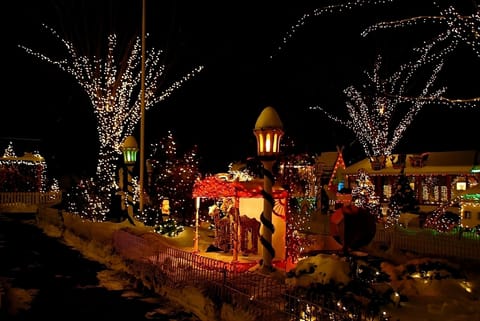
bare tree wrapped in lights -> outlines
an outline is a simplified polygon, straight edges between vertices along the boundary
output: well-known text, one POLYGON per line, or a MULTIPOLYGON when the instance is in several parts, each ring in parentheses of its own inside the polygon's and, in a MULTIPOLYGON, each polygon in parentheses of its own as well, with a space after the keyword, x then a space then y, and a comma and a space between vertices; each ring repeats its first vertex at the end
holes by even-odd
MULTIPOLYGON (((478 5, 475 1, 463 1, 470 6, 459 11, 459 2, 451 1, 455 4, 441 5, 439 1, 431 0, 432 6, 438 9, 439 15, 423 15, 391 21, 384 21, 373 24, 364 29, 361 35, 365 37, 374 32, 387 29, 398 29, 426 24, 444 26, 436 36, 429 40, 424 41, 420 47, 414 48, 414 52, 419 53, 411 59, 411 63, 418 66, 426 64, 440 64, 450 55, 456 51, 462 45, 470 48, 475 56, 480 58, 480 11, 478 5)), ((356 1, 346 1, 341 3, 321 7, 302 15, 283 36, 281 44, 276 48, 277 52, 282 51, 300 28, 304 27, 312 18, 341 13, 368 6, 392 4, 396 0, 358 0, 356 1)), ((480 96, 459 99, 449 98, 442 95, 429 97, 425 96, 420 99, 434 100, 438 103, 459 107, 478 107, 480 102, 480 96)), ((417 99, 413 97, 404 97, 404 99, 417 99)))
POLYGON ((349 119, 342 119, 319 106, 311 107, 322 111, 332 120, 348 128, 353 132, 363 148, 365 155, 373 160, 391 155, 414 118, 429 101, 420 99, 422 97, 440 97, 446 88, 434 89, 434 83, 443 64, 435 66, 431 75, 424 83, 416 99, 405 99, 407 90, 413 81, 414 75, 419 66, 412 64, 402 65, 398 72, 393 73, 390 77, 383 78, 380 72, 382 60, 379 55, 372 73, 365 73, 369 82, 360 90, 351 85, 343 91, 347 97, 346 105, 349 119))
MULTIPOLYGON (((443 65, 445 59, 463 43, 470 47, 476 56, 480 58, 480 13, 477 4, 473 3, 473 13, 469 15, 463 15, 451 5, 440 11, 440 16, 420 16, 408 19, 374 24, 364 30, 361 36, 365 36, 378 29, 396 28, 432 22, 444 25, 448 27, 431 41, 425 41, 421 47, 414 49, 415 55, 411 57, 410 62, 402 64, 397 72, 386 78, 382 79, 378 73, 380 65, 377 61, 373 74, 369 77, 373 85, 370 89, 365 86, 360 90, 352 86, 348 87, 344 91, 348 99, 346 103, 350 120, 343 120, 320 107, 312 107, 312 109, 319 109, 326 113, 328 117, 352 130, 363 147, 365 154, 377 163, 381 163, 395 148, 407 128, 421 109, 426 103, 444 104, 455 106, 478 106, 480 98, 454 99, 445 97, 446 88, 435 90, 432 87, 443 65), (427 71, 431 76, 425 81, 418 77, 413 78, 414 73, 423 68, 431 68, 431 72, 427 71), (407 91, 418 79, 424 84, 419 92, 407 91), (402 116, 398 114, 402 109, 406 109, 402 116)), ((389 3, 390 1, 348 1, 341 4, 322 7, 304 15, 296 21, 289 32, 284 36, 282 44, 278 49, 282 50, 285 44, 290 40, 300 27, 304 26, 309 18, 323 16, 334 13, 338 13, 368 5, 389 3)))
MULTIPOLYGON (((98 183, 105 191, 105 195, 109 195, 109 191, 114 185, 117 159, 121 153, 121 145, 125 138, 133 133, 135 127, 141 119, 141 94, 140 90, 142 49, 141 51, 141 37, 136 38, 131 48, 123 53, 117 53, 117 37, 114 33, 108 36, 108 45, 105 57, 87 56, 80 53, 71 42, 60 37, 56 31, 47 27, 56 38, 60 40, 66 50, 68 57, 64 59, 53 59, 24 46, 20 46, 29 54, 55 65, 75 78, 89 97, 96 117, 99 145, 99 150, 96 174, 98 183), (120 60, 116 61, 118 56, 122 56, 120 60)), ((176 90, 202 70, 202 66, 196 68, 178 80, 173 82, 166 88, 160 88, 160 83, 165 82, 164 75, 165 65, 161 63, 162 50, 152 49, 146 51, 145 64, 145 110, 149 109, 166 99, 176 90)), ((96 213, 104 216, 108 209, 108 203, 103 206, 97 207, 103 213, 96 213)))
MULTIPOLYGON (((373 32, 386 29, 396 29, 427 24, 432 24, 443 25, 447 28, 442 29, 434 38, 423 42, 421 46, 413 49, 419 56, 412 59, 412 63, 419 65, 430 63, 436 63, 446 60, 448 56, 455 52, 462 44, 472 49, 475 56, 480 59, 480 11, 477 4, 473 1, 470 2, 472 6, 471 14, 462 14, 452 4, 443 9, 435 0, 433 3, 438 9, 440 13, 439 15, 418 16, 394 21, 386 21, 377 23, 368 27, 362 32, 362 36, 366 36, 373 32)), ((470 107, 479 106, 480 97, 476 97, 460 99, 452 99, 441 96, 439 97, 430 97, 440 103, 457 106, 470 107)))

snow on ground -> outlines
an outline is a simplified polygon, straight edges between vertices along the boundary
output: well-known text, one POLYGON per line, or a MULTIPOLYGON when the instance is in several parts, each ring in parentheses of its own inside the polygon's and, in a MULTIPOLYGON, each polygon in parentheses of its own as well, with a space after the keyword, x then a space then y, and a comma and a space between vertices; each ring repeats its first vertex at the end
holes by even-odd
MULTIPOLYGON (((386 261, 381 264, 382 272, 388 274, 391 280, 390 287, 407 300, 400 302, 397 306, 393 303, 385 307, 386 313, 392 316, 391 320, 426 321, 462 321, 466 320, 473 321, 480 321, 480 277, 473 275, 471 280, 460 272, 455 272, 455 265, 445 265, 449 268, 436 271, 414 271, 407 273, 414 266, 428 266, 428 262, 433 268, 442 262, 428 258, 407 260, 402 264, 397 264, 386 261)), ((285 282, 305 287, 309 284, 316 283, 326 283, 333 279, 336 283, 347 284, 350 280, 350 266, 343 258, 333 255, 319 255, 306 258, 297 263, 296 269, 292 270, 298 276, 294 278, 287 278, 285 282), (313 271, 312 273, 301 273, 300 271, 313 271)), ((185 249, 193 249, 194 229, 188 227, 180 235, 166 240, 170 245, 185 249)), ((225 255, 218 253, 205 253, 205 249, 211 244, 214 239, 210 236, 214 233, 205 226, 200 227, 200 243, 199 248, 201 253, 221 259, 225 259, 225 255)), ((201 301, 201 297, 195 300, 201 301)))
MULTIPOLYGON (((467 276, 457 266, 446 261, 430 258, 410 259, 401 265, 387 262, 380 263, 380 271, 386 274, 391 280, 386 287, 378 287, 382 292, 389 288, 392 292, 391 303, 385 306, 383 310, 386 314, 391 316, 391 320, 422 321, 480 321, 480 274, 467 276)), ((325 284, 332 282, 341 285, 346 285, 350 280, 350 266, 344 258, 333 255, 320 254, 307 258, 299 262, 286 279, 287 283, 305 288, 316 283, 325 284)))
MULTIPOLYGON (((454 265, 447 264, 443 265, 437 260, 426 258, 416 259, 405 259, 400 263, 394 263, 390 260, 384 260, 380 266, 381 271, 390 277, 387 288, 393 289, 401 296, 401 301, 392 297, 392 303, 384 307, 387 314, 391 316, 391 321, 480 321, 480 272, 479 265, 465 273, 454 265)), ((103 263, 112 263, 120 264, 112 250, 111 233, 117 229, 124 228, 135 230, 140 234, 152 232, 152 229, 139 223, 135 227, 126 223, 99 223, 87 222, 78 218, 64 214, 64 221, 66 229, 62 234, 68 244, 78 249, 87 257, 96 259, 103 263), (95 242, 88 242, 94 238, 95 242), (97 242, 103 243, 100 247, 97 242)), ((320 254, 303 259, 297 263, 296 267, 288 271, 285 281, 290 284, 305 287, 314 283, 326 283, 332 281, 336 283, 347 284, 351 279, 350 272, 350 266, 343 258, 324 254, 320 254)), ((177 236, 164 239, 168 244, 187 250, 193 250, 195 233, 195 228, 187 227, 177 236)), ((199 227, 199 246, 200 254, 226 258, 218 253, 205 253, 206 248, 213 242, 212 233, 205 224, 199 227)), ((117 280, 111 280, 105 275, 100 275, 103 286, 116 288, 119 284, 117 280)), ((198 294, 189 298, 193 304, 201 305, 204 300, 198 290, 198 294)), ((388 253, 399 261, 400 253, 388 253)), ((238 321, 243 321, 243 316, 237 312, 238 321)), ((50 233, 59 233, 54 228, 50 233)), ((249 260, 257 259, 252 256, 249 260)))

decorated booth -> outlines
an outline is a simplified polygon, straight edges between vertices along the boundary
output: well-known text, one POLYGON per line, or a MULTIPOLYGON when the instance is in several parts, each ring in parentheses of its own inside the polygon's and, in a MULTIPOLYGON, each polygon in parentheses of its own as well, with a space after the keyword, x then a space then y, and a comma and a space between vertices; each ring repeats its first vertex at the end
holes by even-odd
MULTIPOLYGON (((213 219, 215 232, 214 239, 214 246, 226 252, 231 252, 233 256, 232 261, 238 261, 238 255, 258 254, 262 248, 260 244, 261 215, 263 210, 263 180, 239 181, 229 181, 216 176, 210 176, 198 181, 194 184, 193 196, 196 200, 196 224, 195 247, 198 251, 198 235, 200 198, 222 200, 220 204, 214 203, 209 209, 209 213, 213 219), (219 214, 223 212, 223 217, 219 214)), ((286 218, 288 193, 284 188, 273 186, 273 196, 275 203, 273 210, 272 220, 275 230, 272 236, 272 244, 275 249, 275 260, 286 260, 286 218)))

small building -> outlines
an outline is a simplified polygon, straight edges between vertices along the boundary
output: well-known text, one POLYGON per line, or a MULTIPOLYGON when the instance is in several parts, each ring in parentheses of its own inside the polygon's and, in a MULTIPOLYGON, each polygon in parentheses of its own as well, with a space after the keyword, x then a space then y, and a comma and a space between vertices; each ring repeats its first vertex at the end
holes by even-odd
MULTIPOLYGON (((260 241, 261 227, 261 216, 263 212, 264 201, 263 194, 263 179, 256 179, 249 181, 229 181, 222 178, 223 174, 215 176, 210 176, 196 182, 193 191, 193 198, 222 199, 222 208, 225 204, 224 212, 228 213, 224 218, 216 217, 214 208, 211 209, 216 231, 213 242, 215 246, 227 252, 232 250, 233 254, 237 253, 250 254, 261 254, 263 248, 260 241)), ((271 188, 274 202, 271 221, 275 230, 272 236, 272 245, 275 250, 275 259, 282 261, 287 260, 286 241, 286 217, 288 204, 287 200, 289 196, 287 191, 281 187, 276 185, 271 188)))

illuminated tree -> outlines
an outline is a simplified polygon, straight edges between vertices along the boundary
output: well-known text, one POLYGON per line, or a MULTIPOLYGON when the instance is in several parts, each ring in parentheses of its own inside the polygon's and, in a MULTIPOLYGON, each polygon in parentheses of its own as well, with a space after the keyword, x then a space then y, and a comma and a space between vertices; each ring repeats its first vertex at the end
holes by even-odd
POLYGON ((8 146, 7 147, 4 151, 4 155, 3 156, 4 158, 9 157, 16 157, 16 155, 13 146, 13 142, 10 141, 8 146))
POLYGON ((368 213, 372 215, 378 219, 381 215, 379 198, 375 192, 375 187, 371 180, 369 174, 363 169, 359 169, 357 177, 357 182, 356 186, 352 190, 352 202, 355 206, 369 210, 368 213))
POLYGON ((406 64, 401 66, 398 71, 387 77, 383 78, 380 72, 382 60, 379 55, 372 73, 365 72, 368 82, 364 84, 361 90, 353 86, 348 87, 343 91, 347 98, 346 105, 349 119, 343 119, 318 106, 309 108, 321 110, 327 117, 352 131, 362 146, 366 156, 373 158, 391 155, 408 127, 416 116, 427 103, 432 103, 429 99, 423 100, 422 97, 440 97, 446 88, 434 89, 434 83, 443 64, 436 65, 433 69, 432 75, 424 81, 422 88, 417 88, 418 92, 407 95, 407 90, 412 90, 411 86, 413 82, 419 83, 418 77, 414 78, 415 73, 420 67, 414 64, 406 64), (409 96, 416 99, 408 99, 409 96))
MULTIPOLYGON (((393 21, 385 21, 374 24, 365 29, 362 33, 364 37, 373 32, 385 29, 396 29, 427 24, 446 26, 434 38, 423 42, 420 47, 414 48, 414 52, 418 53, 411 62, 419 65, 444 61, 450 55, 456 51, 461 44, 471 48, 476 57, 480 59, 480 11, 477 5, 473 2, 473 13, 466 15, 462 15, 455 7, 451 5, 443 9, 439 6, 437 2, 433 1, 433 4, 439 9, 440 15, 419 16, 393 21)), ((473 106, 480 101, 480 97, 476 97, 467 99, 451 99, 443 97, 437 97, 437 101, 449 104, 453 103, 457 106, 473 106)))
MULTIPOLYGON (((390 155, 398 144, 407 128, 421 109, 427 104, 446 104, 452 106, 478 106, 480 98, 460 99, 451 99, 445 97, 446 88, 436 90, 432 88, 434 82, 437 78, 448 54, 453 53, 460 43, 464 43, 471 47, 476 56, 480 56, 480 17, 477 5, 472 15, 461 15, 452 5, 441 11, 441 16, 423 16, 396 21, 373 24, 360 35, 364 36, 378 29, 408 26, 433 21, 447 26, 446 31, 442 32, 431 41, 426 41, 420 48, 415 48, 413 56, 404 58, 407 63, 401 64, 398 70, 389 77, 381 77, 379 70, 380 64, 378 59, 372 75, 368 75, 370 83, 359 89, 351 85, 344 90, 349 119, 342 119, 320 107, 311 107, 311 109, 320 109, 331 119, 343 125, 352 131, 362 146, 366 156, 373 158, 390 155), (417 91, 412 91, 411 87, 418 83, 424 85, 417 86, 417 91)), ((304 26, 310 18, 321 17, 334 13, 339 13, 368 5, 386 4, 392 1, 351 1, 319 8, 310 13, 304 14, 291 28, 284 37, 282 43, 277 49, 282 50, 288 41, 293 37, 300 27, 304 26)))
MULTIPOLYGON (((142 69, 141 64, 142 53, 141 38, 136 38, 131 47, 126 49, 124 53, 117 51, 117 37, 114 33, 108 36, 108 46, 104 57, 82 55, 72 42, 60 37, 58 33, 51 28, 46 27, 62 43, 66 50, 67 57, 63 59, 53 59, 24 46, 20 46, 28 53, 54 65, 74 77, 88 96, 92 105, 97 125, 99 148, 96 172, 97 182, 104 190, 104 195, 109 195, 114 183, 118 159, 124 139, 132 134, 141 117, 141 92, 140 87, 142 69)), ((165 88, 160 88, 161 82, 166 83, 164 73, 166 66, 161 63, 162 50, 151 49, 146 51, 145 58, 145 110, 149 109, 168 98, 171 94, 204 68, 198 67, 178 80, 171 83, 165 88)), ((108 204, 99 207, 102 216, 108 209, 108 204)))
MULTIPOLYGON (((149 158, 152 165, 152 179, 148 189, 149 191, 150 207, 156 209, 149 214, 155 214, 154 212, 161 208, 164 199, 168 199, 170 207, 169 212, 169 218, 180 221, 184 225, 191 223, 195 210, 192 196, 194 183, 199 176, 197 147, 195 146, 185 152, 181 155, 178 155, 175 139, 172 132, 168 132, 168 136, 164 137, 150 147, 151 150, 149 158)), ((152 221, 152 219, 146 217, 141 220, 147 220, 152 221)), ((159 221, 163 220, 160 217, 159 221)))
MULTIPOLYGON (((388 29, 397 29, 421 25, 445 26, 433 39, 425 41, 420 47, 414 48, 415 55, 411 60, 412 64, 438 64, 445 60, 447 56, 455 52, 461 44, 470 48, 476 56, 480 58, 480 10, 475 1, 463 1, 470 4, 470 8, 457 9, 460 5, 458 1, 452 1, 453 5, 442 6, 437 0, 431 0, 432 5, 438 9, 439 15, 423 15, 397 20, 374 23, 363 30, 360 35, 365 37, 376 31, 388 29), (462 11, 471 11, 462 15, 462 11)), ((392 4, 395 0, 360 0, 356 1, 348 1, 337 4, 321 7, 304 14, 292 24, 290 28, 283 37, 280 45, 275 48, 278 52, 282 51, 299 30, 307 24, 309 20, 318 17, 324 17, 330 14, 337 14, 368 6, 392 4)), ((476 97, 460 99, 454 99, 441 96, 439 97, 425 97, 421 99, 435 99, 437 103, 445 104, 458 107, 479 107, 480 97, 476 97)))
POLYGON ((415 193, 410 184, 408 177, 402 172, 398 179, 390 198, 388 209, 388 214, 386 218, 385 225, 387 227, 393 226, 397 224, 401 214, 406 212, 415 213, 419 211, 418 202, 416 198, 415 193))

